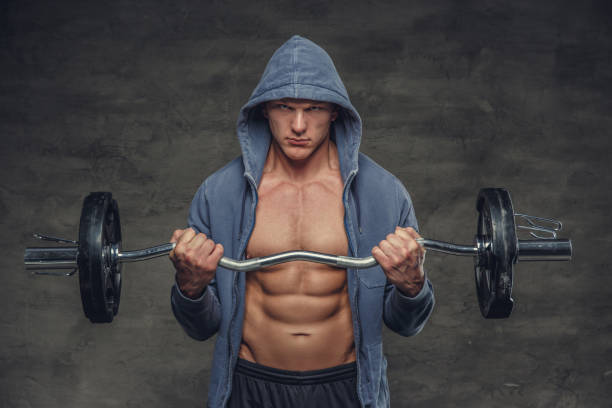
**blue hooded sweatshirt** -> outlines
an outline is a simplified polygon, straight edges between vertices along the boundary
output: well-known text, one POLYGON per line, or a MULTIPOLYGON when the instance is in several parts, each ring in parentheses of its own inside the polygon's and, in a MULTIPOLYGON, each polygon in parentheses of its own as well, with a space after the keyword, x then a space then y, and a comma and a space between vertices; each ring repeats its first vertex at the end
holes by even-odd
MULTIPOLYGON (((340 107, 338 118, 331 125, 330 136, 337 146, 343 187, 344 223, 349 245, 349 256, 364 257, 371 255, 371 249, 399 226, 418 228, 410 196, 399 180, 359 151, 362 124, 330 57, 320 46, 300 36, 293 36, 273 54, 260 81, 248 101, 241 109, 237 124, 237 133, 242 151, 241 155, 207 178, 196 193, 191 206, 188 221, 190 227, 224 246, 224 255, 236 259, 245 259, 245 250, 254 227, 259 184, 271 139, 268 123, 261 113, 260 104, 267 101, 285 98, 307 99, 334 103, 340 107)), ((368 269, 347 270, 348 294, 351 308, 357 364, 357 391, 362 407, 387 407, 389 403, 386 363, 382 347, 382 323, 401 335, 410 337, 421 330, 432 311, 434 303, 433 290, 429 279, 416 297, 406 297, 388 282, 379 265, 368 269)), ((176 286, 172 287, 171 300, 174 315, 190 337, 199 340, 205 340, 217 333, 207 402, 209 407, 224 407, 231 395, 233 374, 241 343, 244 311, 245 277, 242 273, 218 267, 215 278, 207 287, 200 298, 193 300, 183 296, 176 286)))

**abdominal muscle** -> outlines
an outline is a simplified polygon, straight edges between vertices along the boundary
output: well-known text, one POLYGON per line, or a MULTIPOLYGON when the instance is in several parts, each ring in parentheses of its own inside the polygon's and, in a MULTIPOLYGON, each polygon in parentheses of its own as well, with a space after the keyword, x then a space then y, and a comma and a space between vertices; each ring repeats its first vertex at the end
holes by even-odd
POLYGON ((321 369, 355 361, 355 354, 352 321, 346 281, 346 271, 322 265, 303 262, 291 262, 248 274, 246 287, 243 335, 239 356, 246 360, 271 367, 299 371, 321 369))

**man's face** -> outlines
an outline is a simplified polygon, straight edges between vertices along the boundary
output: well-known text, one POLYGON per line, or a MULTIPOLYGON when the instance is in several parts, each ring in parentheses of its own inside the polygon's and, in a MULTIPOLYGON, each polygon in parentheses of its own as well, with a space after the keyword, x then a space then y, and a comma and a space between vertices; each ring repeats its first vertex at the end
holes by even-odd
POLYGON ((306 159, 325 141, 329 138, 330 123, 337 118, 336 106, 331 103, 302 99, 294 99, 286 98, 267 102, 264 106, 263 113, 268 120, 272 136, 283 152, 291 160, 300 161, 306 159))

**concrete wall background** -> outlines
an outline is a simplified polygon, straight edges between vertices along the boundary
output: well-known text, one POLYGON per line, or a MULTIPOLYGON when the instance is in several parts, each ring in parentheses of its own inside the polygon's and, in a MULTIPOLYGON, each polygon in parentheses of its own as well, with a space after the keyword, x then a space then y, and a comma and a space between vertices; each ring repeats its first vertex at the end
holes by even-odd
POLYGON ((112 191, 120 206, 125 248, 133 249, 166 241, 174 228, 184 225, 190 199, 203 178, 240 153, 233 129, 238 110, 255 85, 271 53, 295 32, 310 38, 329 51, 365 124, 362 150, 402 179, 411 193, 424 236, 469 243, 475 232, 474 200, 480 187, 501 186, 510 190, 517 211, 562 219, 576 250, 572 263, 519 264, 515 284, 515 310, 510 320, 486 321, 479 316, 470 259, 431 254, 426 263, 438 297, 436 310, 423 332, 409 340, 388 332, 384 333, 393 407, 608 407, 612 396, 612 311, 609 248, 611 182, 612 8, 607 0, 583 2, 425 1, 195 2, 182 0, 142 2, 4 1, 0 7, 0 239, 5 254, 0 261, 0 405, 4 407, 203 407, 206 396, 213 342, 198 343, 188 338, 175 321, 169 308, 169 289, 173 278, 167 258, 125 266, 120 314, 111 325, 92 325, 82 316, 77 279, 34 277, 23 270, 22 255, 33 231, 76 239, 82 198, 90 191, 112 191))

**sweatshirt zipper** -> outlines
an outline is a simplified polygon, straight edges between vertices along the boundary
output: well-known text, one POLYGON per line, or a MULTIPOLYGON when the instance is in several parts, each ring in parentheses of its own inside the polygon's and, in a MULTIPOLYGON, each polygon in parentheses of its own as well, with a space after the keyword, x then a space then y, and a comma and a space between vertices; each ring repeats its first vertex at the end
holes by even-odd
MULTIPOLYGON (((236 301, 233 305, 232 316, 229 325, 228 345, 229 353, 229 359, 227 367, 228 391, 223 401, 222 406, 226 404, 229 399, 231 393, 232 383, 231 367, 232 367, 234 358, 233 354, 232 331, 238 308, 238 294, 239 296, 238 281, 239 273, 234 271, 234 278, 232 291, 233 297, 236 301)), ((253 210, 252 221, 248 233, 239 251, 239 256, 241 259, 246 247, 245 243, 247 243, 253 231, 255 222, 255 216, 253 210)), ((254 181, 251 176, 246 175, 251 187, 255 193, 255 200, 253 206, 251 207, 256 208, 258 200, 257 189, 254 181)), ((243 234, 241 230, 239 234, 243 234)))
MULTIPOLYGON (((363 407, 364 405, 361 395, 361 376, 359 351, 361 340, 361 327, 358 304, 359 296, 359 281, 356 270, 353 270, 356 278, 355 281, 355 293, 353 302, 357 324, 357 330, 354 329, 354 334, 356 334, 355 343, 356 352, 357 384, 357 395, 361 406, 363 407)), ((347 179, 345 186, 344 194, 345 219, 344 221, 345 229, 349 235, 348 243, 353 256, 357 256, 357 251, 353 244, 350 236, 352 232, 347 222, 350 215, 349 199, 348 198, 349 187, 357 171, 352 171, 347 179)))

